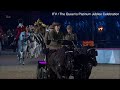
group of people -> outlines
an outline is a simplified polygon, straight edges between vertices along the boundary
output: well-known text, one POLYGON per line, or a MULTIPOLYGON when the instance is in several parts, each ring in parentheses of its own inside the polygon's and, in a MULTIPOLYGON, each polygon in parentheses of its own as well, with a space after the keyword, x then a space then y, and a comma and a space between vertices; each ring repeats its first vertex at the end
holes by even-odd
POLYGON ((20 65, 22 62, 24 65, 24 59, 29 57, 30 58, 34 57, 37 58, 40 53, 41 49, 40 51, 41 42, 40 41, 41 37, 40 39, 36 29, 37 29, 39 28, 35 25, 31 25, 25 26, 22 21, 20 21, 18 27, 17 25, 16 32, 17 32, 15 36, 14 40, 12 44, 14 44, 16 47, 18 53, 17 54, 20 65))
POLYGON ((28 33, 32 30, 35 32, 33 33, 38 33, 36 34, 41 33, 43 35, 44 41, 47 47, 52 48, 50 49, 55 49, 60 48, 61 44, 60 45, 59 40, 71 40, 69 41, 73 40, 76 40, 77 42, 77 34, 75 33, 73 33, 73 29, 71 25, 68 25, 66 28, 67 33, 65 35, 62 31, 61 33, 61 24, 57 22, 53 22, 52 25, 49 26, 44 28, 44 33, 45 31, 44 35, 40 32, 37 31, 42 31, 42 28, 36 27, 36 23, 35 25, 30 25, 25 27, 22 22, 19 22, 19 26, 18 24, 16 31, 17 29, 17 33, 15 37, 15 39, 17 42, 20 36, 21 32, 23 33, 24 31, 28 33), (41 29, 39 30, 34 30, 37 28, 41 29))
MULTIPOLYGON (((23 36, 24 34, 26 39, 27 38, 30 36, 31 32, 36 34, 38 38, 39 39, 40 39, 39 36, 40 33, 43 37, 44 42, 46 46, 50 49, 57 49, 61 48, 61 44, 59 40, 67 40, 71 41, 72 40, 76 40, 77 42, 77 36, 74 32, 73 34, 73 29, 71 25, 68 25, 66 28, 67 33, 66 34, 61 31, 61 24, 57 22, 54 22, 50 25, 46 25, 39 19, 33 24, 35 25, 30 25, 26 26, 23 24, 23 20, 21 19, 19 19, 18 23, 19 23, 17 27, 15 32, 17 33, 14 36, 14 41, 13 39, 14 44, 14 48, 16 48, 13 50, 18 52, 21 46, 19 45, 21 45, 19 41, 23 36)), ((25 41, 26 46, 27 44, 32 45, 30 43, 32 42, 25 41)), ((2 38, 2 31, 0 28, 0 38, 1 36, 2 38)), ((8 45, 12 45, 12 40, 11 42, 10 40, 11 44, 8 45)), ((0 42, 2 42, 1 38, 0 39, 0 42)), ((35 47, 35 45, 33 45, 31 46, 35 47)))
MULTIPOLYGON (((33 25, 24 26, 23 22, 19 22, 19 24, 16 29, 16 33, 17 32, 15 36, 14 41, 17 43, 15 44, 18 52, 20 52, 21 48, 22 48, 21 45, 22 45, 21 42, 23 38, 21 37, 25 36, 25 38, 31 37, 31 35, 30 37, 31 33, 35 35, 36 38, 37 36, 37 39, 40 39, 35 42, 33 39, 33 41, 27 40, 23 43, 25 44, 24 47, 26 51, 29 45, 30 47, 30 44, 32 48, 35 48, 31 50, 32 55, 34 55, 33 51, 34 53, 36 49, 35 50, 36 46, 36 42, 37 44, 41 44, 39 42, 41 38, 42 37, 38 37, 42 35, 43 41, 47 47, 47 48, 52 49, 56 49, 54 50, 61 48, 62 45, 61 44, 60 40, 70 40, 68 41, 76 40, 77 42, 77 35, 72 31, 73 29, 71 25, 69 25, 66 27, 67 31, 66 29, 67 33, 66 34, 61 31, 61 24, 57 22, 53 22, 52 25, 50 25, 48 26, 42 23, 41 20, 38 19, 37 22, 33 23, 35 24, 33 25)), ((38 52, 40 52, 39 50, 38 52)))
POLYGON ((67 33, 65 35, 64 33, 60 31, 61 25, 61 24, 57 22, 53 22, 52 25, 50 25, 48 29, 50 29, 46 32, 45 36, 44 41, 45 39, 45 42, 48 47, 48 48, 53 49, 57 49, 61 47, 61 43, 58 41, 63 40, 70 40, 68 41, 76 40, 77 42, 77 34, 73 33, 72 29, 73 31, 73 29, 71 25, 68 25, 66 29, 67 29, 67 33))
MULTIPOLYGON (((55 22, 51 23, 53 24, 51 25, 46 28, 48 30, 43 29, 45 30, 43 30, 40 28, 35 26, 38 26, 34 24, 35 25, 24 26, 23 21, 21 20, 19 20, 19 25, 17 27, 15 33, 16 31, 16 36, 15 34, 14 38, 15 36, 14 41, 16 41, 16 49, 17 47, 18 40, 19 38, 21 33, 25 32, 24 31, 29 33, 31 28, 33 30, 34 28, 34 32, 38 33, 42 33, 37 31, 38 28, 42 30, 40 30, 38 31, 44 31, 44 36, 43 34, 45 42, 45 43, 48 47, 48 43, 49 45, 49 47, 54 48, 60 47, 59 46, 59 42, 56 41, 59 40, 77 40, 77 35, 72 32, 73 28, 72 30, 72 26, 68 25, 66 29, 67 29, 67 34, 64 34, 60 31, 61 27, 60 23, 55 22), (52 41, 49 43, 48 42, 50 40, 52 41)), ((0 30, 0 41, 2 45, 2 30, 0 30)))

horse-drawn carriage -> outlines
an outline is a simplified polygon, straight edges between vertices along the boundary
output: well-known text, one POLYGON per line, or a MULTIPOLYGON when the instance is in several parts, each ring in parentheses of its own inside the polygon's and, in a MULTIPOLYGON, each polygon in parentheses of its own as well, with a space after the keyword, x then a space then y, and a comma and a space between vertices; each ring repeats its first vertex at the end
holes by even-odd
POLYGON ((46 60, 40 60, 38 61, 37 74, 37 79, 69 79, 70 76, 73 76, 75 80, 76 79, 89 79, 90 74, 91 74, 92 67, 97 65, 96 56, 97 56, 97 52, 94 46, 94 43, 92 41, 86 42, 84 41, 81 46, 78 47, 77 44, 76 45, 74 41, 72 41, 62 40, 61 43, 62 43, 62 47, 61 48, 57 50, 51 51, 49 49, 45 49, 46 60))

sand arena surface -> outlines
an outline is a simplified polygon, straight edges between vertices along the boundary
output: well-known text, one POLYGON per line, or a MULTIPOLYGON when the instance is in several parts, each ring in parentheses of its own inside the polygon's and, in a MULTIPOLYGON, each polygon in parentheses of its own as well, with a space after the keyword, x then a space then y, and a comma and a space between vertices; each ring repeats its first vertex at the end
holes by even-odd
MULTIPOLYGON (((16 56, 12 55, 14 56, 0 56, 0 79, 36 79, 37 64, 37 60, 32 60, 34 59, 28 60, 25 61, 25 65, 18 65, 18 61, 16 60, 16 56)), ((93 68, 92 72, 90 76, 90 79, 120 79, 120 65, 112 65, 102 64, 97 65, 99 66, 93 67, 93 68)))

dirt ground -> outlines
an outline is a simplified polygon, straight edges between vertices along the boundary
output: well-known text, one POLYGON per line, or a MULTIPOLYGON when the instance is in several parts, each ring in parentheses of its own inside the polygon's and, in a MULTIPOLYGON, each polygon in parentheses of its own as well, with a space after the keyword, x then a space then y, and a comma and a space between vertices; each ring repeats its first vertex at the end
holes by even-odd
MULTIPOLYGON (((1 56, 0 59, 0 79, 36 79, 37 64, 37 60, 26 60, 25 65, 18 65, 16 60, 14 59, 17 57, 6 56, 8 57, 1 56)), ((90 79, 120 79, 120 65, 101 64, 97 65, 99 66, 93 67, 92 72, 90 76, 90 79)))
POLYGON ((101 64, 99 65, 95 67, 94 66, 91 74, 90 79, 120 79, 120 65, 109 65, 105 64, 101 64))
MULTIPOLYGON (((36 79, 36 69, 37 71, 36 65, 24 65, 26 66, 21 65, 19 66, 1 66, 0 69, 0 79, 36 79)), ((120 79, 120 65, 98 65, 98 66, 93 68, 90 78, 91 79, 120 79)))

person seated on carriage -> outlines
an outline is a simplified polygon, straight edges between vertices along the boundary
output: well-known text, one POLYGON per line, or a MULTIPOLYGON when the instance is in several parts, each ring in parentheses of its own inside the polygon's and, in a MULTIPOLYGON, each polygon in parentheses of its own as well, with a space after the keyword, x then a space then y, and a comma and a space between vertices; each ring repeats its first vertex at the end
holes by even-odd
POLYGON ((51 27, 48 27, 53 29, 49 31, 49 37, 47 38, 48 42, 50 40, 48 47, 49 49, 48 57, 54 52, 59 49, 60 49, 62 45, 61 44, 60 40, 63 40, 63 34, 60 30, 61 25, 59 25, 61 24, 57 22, 53 22, 51 27))
POLYGON ((70 40, 68 41, 76 40, 77 42, 77 35, 71 31, 73 30, 73 29, 71 25, 68 25, 66 29, 67 29, 67 33, 64 38, 66 39, 64 40, 70 40))
MULTIPOLYGON (((73 29, 71 25, 68 25, 66 29, 67 29, 67 33, 64 37, 64 40, 73 41, 74 43, 77 42, 77 34, 72 32, 73 29)), ((71 49, 71 45, 67 45, 69 44, 69 43, 66 45, 67 47, 70 46, 71 49)))
POLYGON ((53 25, 50 25, 46 31, 44 39, 44 41, 46 45, 47 48, 50 43, 51 38, 50 37, 49 33, 54 29, 53 25))
POLYGON ((61 48, 61 44, 60 40, 63 40, 63 36, 64 37, 62 32, 60 31, 60 27, 61 27, 60 23, 56 22, 53 22, 52 24, 54 29, 50 32, 49 32, 51 43, 50 41, 49 48, 52 49, 56 49, 54 50, 61 48))

